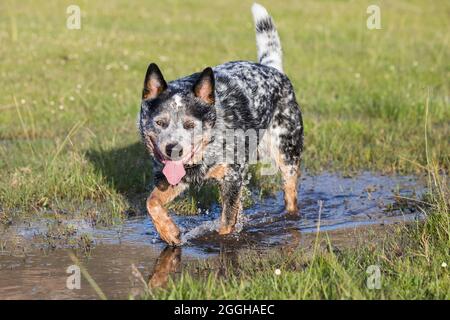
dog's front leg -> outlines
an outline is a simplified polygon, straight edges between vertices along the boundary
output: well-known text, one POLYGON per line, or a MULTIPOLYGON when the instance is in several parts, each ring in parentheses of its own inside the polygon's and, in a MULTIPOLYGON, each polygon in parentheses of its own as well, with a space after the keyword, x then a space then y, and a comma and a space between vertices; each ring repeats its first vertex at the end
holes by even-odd
POLYGON ((234 172, 234 174, 227 175, 220 185, 221 196, 222 200, 222 207, 221 224, 219 230, 219 234, 223 235, 231 233, 234 229, 238 216, 242 210, 241 196, 242 194, 242 178, 238 173, 234 172))
POLYGON ((175 186, 171 186, 165 181, 160 181, 152 192, 148 198, 146 203, 148 212, 161 238, 170 245, 178 245, 181 243, 180 236, 180 231, 168 214, 168 210, 164 206, 171 201, 177 196, 186 188, 186 184, 181 183, 175 186))

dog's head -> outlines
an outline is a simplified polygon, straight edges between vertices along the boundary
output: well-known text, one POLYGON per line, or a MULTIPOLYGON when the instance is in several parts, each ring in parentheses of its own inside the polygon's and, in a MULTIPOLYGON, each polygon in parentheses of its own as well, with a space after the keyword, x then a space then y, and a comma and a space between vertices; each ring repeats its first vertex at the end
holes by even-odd
POLYGON ((139 124, 142 137, 145 144, 155 159, 162 163, 176 162, 184 165, 196 163, 201 159, 203 150, 211 138, 211 130, 215 123, 216 117, 214 87, 215 87, 214 74, 212 68, 207 68, 197 75, 194 84, 181 88, 168 85, 157 65, 152 63, 148 67, 144 81, 139 124))

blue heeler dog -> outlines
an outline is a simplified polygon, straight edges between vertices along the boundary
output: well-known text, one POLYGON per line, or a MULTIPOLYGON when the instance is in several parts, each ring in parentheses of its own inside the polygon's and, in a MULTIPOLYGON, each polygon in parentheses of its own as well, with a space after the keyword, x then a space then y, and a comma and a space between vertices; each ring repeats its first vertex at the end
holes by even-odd
POLYGON ((255 3, 252 8, 256 29, 256 38, 259 63, 244 61, 232 61, 167 83, 156 64, 150 64, 145 77, 139 121, 139 128, 142 139, 154 159, 155 187, 147 200, 147 210, 162 239, 172 245, 180 245, 180 231, 168 214, 165 205, 174 199, 190 184, 200 184, 209 179, 218 180, 222 203, 222 213, 219 234, 224 235, 232 232, 242 208, 241 193, 250 157, 256 152, 258 159, 269 154, 282 174, 286 212, 297 215, 297 184, 300 173, 300 163, 303 146, 303 126, 301 113, 291 82, 283 72, 280 40, 272 19, 264 7, 255 3), (259 132, 256 139, 257 150, 251 150, 249 131, 259 132), (236 141, 244 142, 244 161, 236 160, 235 153, 243 152, 236 141), (235 133, 235 138, 223 139, 231 131, 245 133, 244 135, 235 133), (232 154, 224 159, 224 150, 227 155, 232 154))

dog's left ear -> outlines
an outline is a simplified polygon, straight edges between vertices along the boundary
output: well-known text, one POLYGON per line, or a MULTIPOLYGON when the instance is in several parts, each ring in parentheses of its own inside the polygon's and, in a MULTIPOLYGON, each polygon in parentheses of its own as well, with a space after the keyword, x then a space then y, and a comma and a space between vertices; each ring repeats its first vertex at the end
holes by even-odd
POLYGON ((167 84, 159 68, 155 63, 151 63, 148 67, 145 78, 144 82, 144 86, 142 95, 142 99, 146 99, 155 98, 165 90, 167 89, 167 84))
POLYGON ((214 74, 212 68, 208 67, 203 70, 193 88, 195 96, 199 98, 208 104, 214 104, 215 100, 214 89, 215 91, 215 85, 214 74))

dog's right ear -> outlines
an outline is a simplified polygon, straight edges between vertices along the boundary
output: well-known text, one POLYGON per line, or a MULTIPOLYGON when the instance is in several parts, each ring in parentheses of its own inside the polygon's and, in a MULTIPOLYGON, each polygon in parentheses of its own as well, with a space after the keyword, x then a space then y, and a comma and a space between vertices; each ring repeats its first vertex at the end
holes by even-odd
POLYGON ((144 86, 142 94, 142 99, 150 99, 155 98, 165 90, 167 89, 167 84, 159 68, 155 63, 151 63, 148 67, 145 78, 144 82, 144 86))

